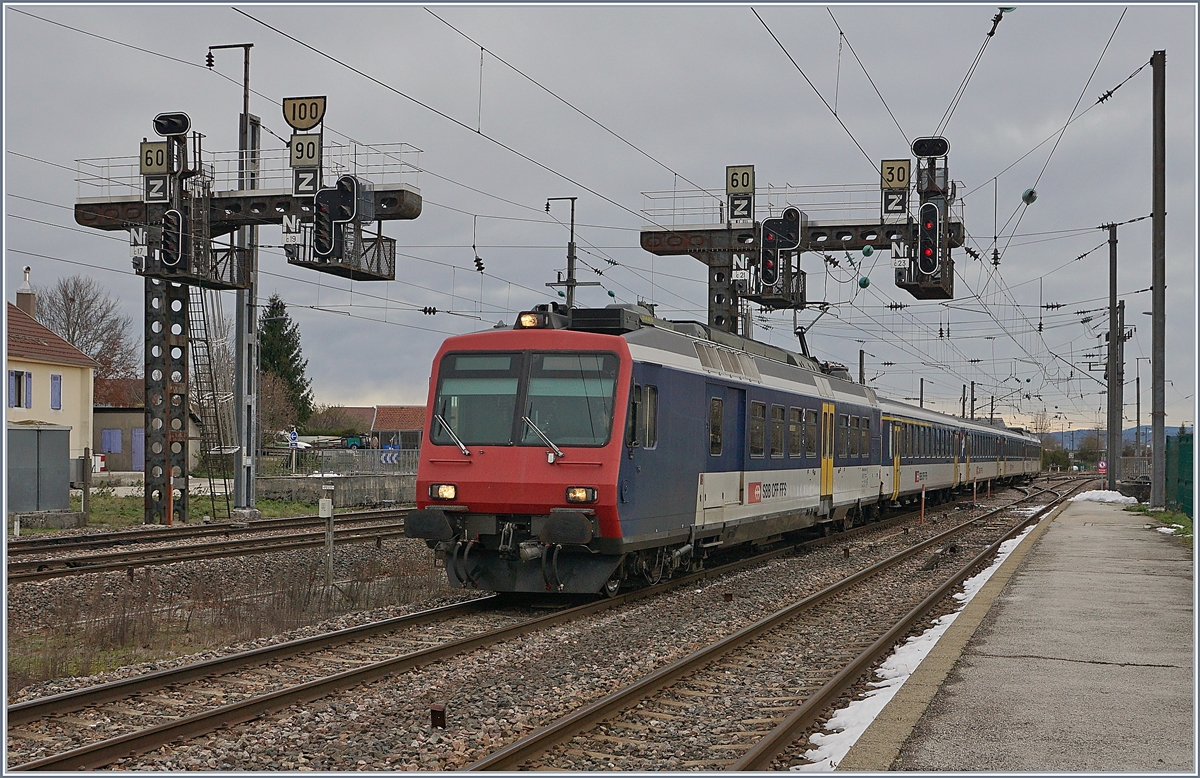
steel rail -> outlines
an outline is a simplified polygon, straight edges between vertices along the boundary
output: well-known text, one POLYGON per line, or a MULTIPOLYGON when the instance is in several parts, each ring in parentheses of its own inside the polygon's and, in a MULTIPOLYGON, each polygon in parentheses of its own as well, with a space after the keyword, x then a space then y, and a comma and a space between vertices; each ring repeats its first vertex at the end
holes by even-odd
POLYGON ((139 693, 151 691, 204 677, 227 673, 236 669, 256 665, 392 632, 404 627, 416 626, 486 609, 496 605, 496 595, 489 595, 477 599, 299 639, 177 667, 25 701, 7 707, 7 726, 22 725, 48 716, 72 712, 94 705, 125 699, 139 693))
POLYGON ((973 518, 861 570, 734 633, 711 645, 656 671, 627 687, 611 694, 535 731, 465 768, 469 771, 496 770, 512 770, 543 753, 549 748, 570 738, 587 728, 626 708, 747 643, 860 582, 981 521, 1031 498, 1026 497, 973 518))
MULTIPOLYGON (((9 584, 92 573, 118 571, 138 567, 155 566, 180 562, 236 556, 244 556, 325 546, 325 532, 306 532, 287 535, 217 542, 159 549, 117 552, 76 557, 67 557, 9 562, 7 576, 9 584)), ((334 543, 339 545, 348 543, 365 542, 383 538, 404 536, 403 524, 382 524, 375 527, 344 527, 335 529, 334 543)))
MULTIPOLYGON (((352 669, 306 683, 258 696, 151 728, 130 733, 11 767, 13 771, 38 770, 77 770, 103 767, 122 757, 146 752, 165 744, 198 736, 222 727, 244 722, 291 705, 311 701, 369 681, 421 667, 434 662, 558 624, 727 574, 801 549, 828 545, 871 530, 885 528, 912 516, 901 514, 887 520, 866 525, 838 534, 784 547, 770 552, 687 575, 661 584, 556 612, 518 624, 352 669)), ((1010 507, 1031 498, 1024 497, 1004 507, 1010 507)))
MULTIPOLYGON (((90 548, 96 548, 156 542, 176 539, 277 531, 301 527, 322 525, 328 520, 317 516, 305 516, 250 520, 243 522, 225 522, 205 524, 185 524, 147 529, 135 529, 77 535, 57 535, 7 539, 7 551, 9 556, 90 548)), ((378 510, 339 513, 335 517, 336 523, 352 523, 403 516, 411 509, 406 507, 378 510)))
POLYGON ((788 748, 799 734, 814 723, 821 712, 836 701, 841 694, 893 648, 925 614, 947 596, 971 574, 982 566, 996 554, 1001 544, 1015 536, 1025 527, 1042 519, 1090 481, 1075 485, 1072 489, 1029 517, 1022 519, 991 545, 971 560, 896 623, 890 630, 878 639, 745 753, 728 769, 733 771, 766 770, 777 756, 788 748))

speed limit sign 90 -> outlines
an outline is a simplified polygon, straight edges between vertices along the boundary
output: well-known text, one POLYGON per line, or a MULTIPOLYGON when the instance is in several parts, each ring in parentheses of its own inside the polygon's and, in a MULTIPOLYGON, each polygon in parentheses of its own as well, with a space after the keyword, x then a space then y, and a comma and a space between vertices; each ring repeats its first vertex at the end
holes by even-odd
POLYGON ((304 134, 293 134, 290 145, 290 166, 295 167, 319 167, 321 163, 322 133, 304 134))

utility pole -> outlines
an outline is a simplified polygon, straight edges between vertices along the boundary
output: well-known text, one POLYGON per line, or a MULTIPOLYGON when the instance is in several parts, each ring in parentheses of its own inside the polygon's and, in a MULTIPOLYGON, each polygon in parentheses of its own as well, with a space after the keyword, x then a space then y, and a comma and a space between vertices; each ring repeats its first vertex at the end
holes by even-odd
POLYGON ((1135 442, 1136 456, 1141 457, 1144 452, 1142 443, 1140 405, 1141 398, 1140 383, 1140 361, 1150 361, 1149 357, 1135 357, 1136 389, 1136 417, 1135 442))
POLYGON ((1151 63, 1153 74, 1153 153, 1152 202, 1152 473, 1150 508, 1165 509, 1166 450, 1165 445, 1165 199, 1166 192, 1165 181, 1165 76, 1166 54, 1164 49, 1153 52, 1151 63))
POLYGON ((964 383, 962 390, 962 396, 961 402, 962 404, 961 415, 965 420, 966 416, 966 409, 967 387, 964 383))
POLYGON ((924 408, 924 388, 925 380, 923 376, 920 380, 919 407, 924 408))
POLYGON ((570 236, 567 254, 567 280, 546 284, 547 287, 566 286, 566 305, 569 312, 575 307, 575 290, 577 286, 600 286, 599 282, 577 282, 575 273, 576 259, 576 244, 574 238, 575 216, 575 204, 578 197, 556 197, 547 199, 545 210, 549 214, 551 201, 569 200, 571 204, 570 229, 570 236))
POLYGON ((865 377, 865 350, 860 349, 859 354, 859 381, 861 385, 865 385, 866 382, 865 377))
POLYGON ((994 425, 994 406, 995 398, 993 394, 990 399, 990 406, 989 423, 994 425))
POLYGON ((975 409, 976 405, 975 394, 975 381, 971 381, 970 388, 970 417, 973 421, 975 418, 975 409))
MULTIPOLYGON (((257 227, 239 227, 235 236, 235 254, 248 264, 248 287, 236 290, 236 370, 234 386, 235 407, 237 411, 236 425, 241 456, 234 472, 234 507, 247 512, 249 518, 255 514, 255 459, 257 451, 257 352, 258 348, 256 287, 257 273, 257 227)), ((209 52, 220 49, 242 48, 244 54, 243 104, 239 122, 238 188, 243 191, 257 188, 257 178, 259 137, 257 117, 252 118, 249 110, 250 56, 251 43, 210 46, 209 52)))
POLYGON ((1118 478, 1122 409, 1119 387, 1120 376, 1119 359, 1119 342, 1123 334, 1117 311, 1117 224, 1109 224, 1107 228, 1109 235, 1109 325, 1106 373, 1107 393, 1107 442, 1106 447, 1108 451, 1107 488, 1115 492, 1118 478))

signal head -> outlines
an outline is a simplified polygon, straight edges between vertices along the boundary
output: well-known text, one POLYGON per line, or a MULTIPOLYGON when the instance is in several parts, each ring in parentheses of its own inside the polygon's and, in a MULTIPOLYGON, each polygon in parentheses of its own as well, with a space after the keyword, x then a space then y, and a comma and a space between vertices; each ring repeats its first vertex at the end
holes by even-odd
POLYGON ((950 148, 947 138, 937 136, 917 138, 913 142, 911 148, 913 155, 920 158, 939 157, 943 157, 947 156, 950 148))
POLYGON ((191 129, 190 117, 185 113, 179 112, 163 113, 156 116, 153 121, 153 127, 156 134, 163 137, 184 135, 191 129))

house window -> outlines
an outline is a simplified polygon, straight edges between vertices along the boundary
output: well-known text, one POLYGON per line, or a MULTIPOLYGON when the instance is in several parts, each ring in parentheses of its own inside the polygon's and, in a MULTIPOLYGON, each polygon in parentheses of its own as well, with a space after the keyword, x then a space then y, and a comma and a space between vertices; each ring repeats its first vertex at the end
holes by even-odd
POLYGON ((120 428, 114 429, 101 429, 101 453, 122 453, 122 432, 120 428))
POLYGON ((771 458, 781 458, 784 456, 785 434, 785 409, 783 406, 771 405, 771 432, 770 436, 771 458))
POLYGON ((8 407, 32 408, 32 372, 9 370, 9 379, 8 407))
POLYGON ((59 374, 51 374, 50 393, 50 405, 51 409, 58 410, 62 409, 61 395, 62 383, 62 376, 59 374))

